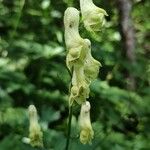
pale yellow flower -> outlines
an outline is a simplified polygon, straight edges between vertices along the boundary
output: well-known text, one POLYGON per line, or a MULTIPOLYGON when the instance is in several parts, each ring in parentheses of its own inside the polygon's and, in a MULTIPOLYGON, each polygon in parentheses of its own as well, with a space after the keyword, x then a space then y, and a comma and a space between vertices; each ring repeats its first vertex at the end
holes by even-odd
POLYGON ((98 7, 94 4, 92 0, 80 0, 80 5, 82 17, 84 24, 85 28, 89 31, 100 31, 103 26, 104 26, 105 22, 105 16, 108 16, 107 12, 103 9, 98 7))
POLYGON ((87 49, 84 39, 80 36, 79 31, 79 16, 79 12, 76 8, 70 7, 68 8, 67 8, 64 14, 64 18, 65 34, 65 40, 67 51, 68 51, 66 61, 67 66, 71 72, 73 65, 82 65, 84 62, 86 54, 86 47, 87 49))
POLYGON ((91 144, 91 142, 94 136, 94 131, 93 131, 90 119, 90 107, 91 107, 89 102, 87 100, 86 102, 82 104, 79 118, 80 135, 80 142, 84 144, 88 144, 87 143, 91 144))
POLYGON ((30 123, 29 130, 29 135, 30 143, 33 147, 37 146, 38 147, 43 147, 43 134, 41 130, 41 128, 38 122, 37 110, 36 109, 34 105, 30 105, 28 109, 29 113, 29 119, 30 123))
POLYGON ((86 44, 87 42, 88 47, 86 57, 85 61, 86 59, 84 66, 84 73, 86 77, 86 81, 90 84, 92 80, 96 79, 99 72, 99 68, 101 67, 101 63, 93 58, 91 54, 91 44, 90 40, 86 39, 85 40, 86 44))

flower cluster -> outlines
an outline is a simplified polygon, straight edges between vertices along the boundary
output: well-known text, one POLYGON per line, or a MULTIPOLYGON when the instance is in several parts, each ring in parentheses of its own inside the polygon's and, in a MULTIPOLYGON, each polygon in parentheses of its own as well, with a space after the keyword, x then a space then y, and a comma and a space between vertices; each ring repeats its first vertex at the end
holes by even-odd
MULTIPOLYGON (((66 64, 72 76, 70 93, 69 100, 69 106, 72 106, 76 101, 80 106, 81 104, 81 109, 79 119, 80 135, 80 139, 81 143, 85 144, 88 143, 90 144, 92 139, 93 139, 94 134, 91 123, 90 118, 90 107, 91 109, 90 103, 85 99, 89 98, 90 88, 89 89, 90 84, 97 76, 99 72, 99 69, 101 65, 98 61, 93 58, 91 52, 91 43, 89 39, 85 39, 80 36, 79 29, 79 23, 80 17, 79 12, 76 8, 72 7, 68 7, 70 8, 67 8, 64 14, 65 37, 66 48, 67 48, 66 64)), ((105 20, 104 16, 107 15, 106 11, 94 5, 92 0, 80 0, 80 4, 81 12, 85 28, 89 31, 100 31, 105 22, 105 20)))
POLYGON ((72 7, 69 7, 65 12, 64 16, 65 34, 65 40, 68 53, 67 52, 66 63, 68 68, 72 73, 72 82, 71 93, 69 98, 69 102, 71 106, 75 100, 78 104, 81 104, 86 101, 86 100, 89 96, 89 92, 90 92, 89 86, 92 80, 94 80, 97 76, 99 71, 100 63, 92 57, 91 52, 91 42, 87 39, 83 39, 80 35, 78 30, 79 24, 79 11, 76 9, 72 7))

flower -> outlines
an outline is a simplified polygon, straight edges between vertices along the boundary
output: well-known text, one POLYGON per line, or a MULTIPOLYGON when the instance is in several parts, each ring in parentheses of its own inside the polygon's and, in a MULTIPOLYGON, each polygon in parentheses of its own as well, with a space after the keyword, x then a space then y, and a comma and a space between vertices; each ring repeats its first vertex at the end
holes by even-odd
POLYGON ((85 40, 86 44, 87 42, 88 47, 86 56, 86 60, 84 66, 84 73, 86 77, 86 81, 90 84, 92 80, 96 79, 99 72, 99 68, 101 67, 101 63, 93 58, 91 54, 91 44, 90 40, 86 39, 85 40))
POLYGON ((43 147, 43 134, 41 130, 41 128, 38 122, 38 119, 36 107, 34 105, 30 105, 28 109, 29 113, 29 119, 30 123, 29 130, 29 135, 30 143, 33 147, 37 146, 38 147, 43 147))
POLYGON ((88 144, 87 143, 91 144, 91 140, 93 139, 94 135, 94 131, 93 131, 90 119, 90 109, 91 107, 89 102, 87 100, 86 102, 82 104, 79 118, 80 135, 80 142, 84 144, 88 144))
POLYGON ((71 104, 75 101, 74 100, 79 104, 81 104, 86 101, 86 98, 89 98, 90 89, 89 88, 90 83, 96 78, 99 72, 99 69, 101 65, 100 62, 99 62, 92 57, 91 52, 91 43, 88 39, 84 39, 87 48, 86 49, 86 56, 83 65, 74 65, 74 68, 72 78, 72 85, 73 85, 71 89, 71 94, 69 100, 70 104, 73 105, 71 104))
POLYGON ((108 16, 107 12, 103 9, 98 7, 94 4, 92 0, 80 0, 80 5, 82 17, 84 24, 85 28, 89 31, 100 31, 103 26, 104 26, 105 22, 105 16, 108 16))
POLYGON ((79 31, 79 21, 80 15, 79 17, 79 12, 76 8, 70 7, 68 8, 67 8, 64 14, 64 18, 65 34, 65 40, 66 46, 68 53, 67 51, 66 63, 69 70, 72 71, 72 67, 76 64, 78 64, 82 65, 84 62, 85 57, 86 53, 86 46, 83 38, 80 36, 79 31))

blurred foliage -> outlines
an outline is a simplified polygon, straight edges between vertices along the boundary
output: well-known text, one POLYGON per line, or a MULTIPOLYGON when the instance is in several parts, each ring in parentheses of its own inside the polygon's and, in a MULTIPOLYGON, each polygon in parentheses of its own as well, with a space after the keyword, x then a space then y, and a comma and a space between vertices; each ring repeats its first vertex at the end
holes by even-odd
MULTIPOLYGON (((38 110, 41 126, 44 133, 44 144, 46 150, 60 150, 64 149, 66 140, 68 112, 68 90, 70 81, 70 77, 65 65, 65 57, 66 53, 63 36, 63 13, 68 6, 73 6, 79 9, 79 2, 74 0, 25 0, 0 0, 0 150, 35 150, 31 146, 22 142, 23 137, 28 137, 28 128, 29 124, 28 119, 27 108, 29 104, 34 104, 38 110)), ((96 4, 107 10, 108 14, 106 28, 98 35, 91 34, 85 31, 81 22, 80 31, 83 37, 89 38, 92 42, 93 56, 101 62, 103 67, 101 68, 98 80, 94 81, 91 86, 91 92, 89 100, 92 106, 91 114, 95 135, 92 145, 84 145, 80 144, 77 123, 79 112, 79 106, 76 106, 73 111, 74 115, 73 117, 70 150, 150 150, 150 108, 150 58, 150 46, 149 42, 150 36, 150 24, 149 19, 150 13, 149 8, 150 4, 150 0, 132 0, 133 4, 132 18, 134 23, 136 42, 136 62, 132 66, 122 55, 122 46, 118 26, 118 16, 115 1, 111 0, 94 0, 96 4), (136 78, 136 87, 135 91, 129 91, 126 87, 127 80, 124 71, 126 69, 136 78)))

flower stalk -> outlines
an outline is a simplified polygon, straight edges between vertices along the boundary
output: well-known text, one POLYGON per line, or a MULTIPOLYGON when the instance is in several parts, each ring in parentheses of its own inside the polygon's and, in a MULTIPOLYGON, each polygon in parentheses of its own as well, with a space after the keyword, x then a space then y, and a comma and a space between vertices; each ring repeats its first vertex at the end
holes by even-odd
POLYGON ((71 127, 72 113, 72 106, 70 106, 69 109, 69 117, 68 126, 68 130, 67 137, 66 146, 65 150, 68 150, 69 149, 70 137, 71 131, 71 127))
MULTIPOLYGON (((67 67, 71 74, 72 79, 71 80, 71 85, 69 99, 69 115, 68 130, 66 146, 66 150, 68 150, 69 146, 70 137, 71 131, 72 107, 75 102, 80 105, 81 105, 81 109, 79 119, 80 135, 80 139, 81 143, 86 144, 91 144, 91 142, 94 136, 94 131, 93 131, 90 119, 90 108, 91 108, 90 104, 87 100, 87 98, 89 98, 90 89, 89 87, 92 81, 97 78, 101 64, 101 63, 96 60, 92 57, 91 50, 91 43, 89 39, 85 39, 80 36, 79 29, 79 23, 80 17, 79 12, 76 8, 72 7, 68 7, 70 8, 67 8, 64 14, 65 39, 66 48, 67 50, 66 63, 67 67)), ((107 16, 107 14, 105 10, 96 6, 93 2, 92 0, 80 0, 80 5, 83 22, 86 29, 91 32, 100 31, 105 22, 105 18, 103 17, 107 16)))

